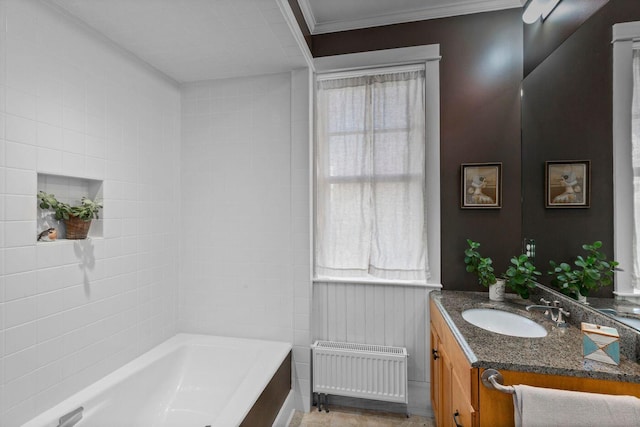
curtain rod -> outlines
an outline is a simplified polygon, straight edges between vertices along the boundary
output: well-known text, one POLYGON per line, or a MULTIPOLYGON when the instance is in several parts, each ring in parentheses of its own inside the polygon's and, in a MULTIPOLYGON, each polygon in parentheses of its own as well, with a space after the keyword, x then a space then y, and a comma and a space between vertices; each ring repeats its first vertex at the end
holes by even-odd
POLYGON ((342 78, 360 77, 381 74, 385 74, 405 72, 426 70, 425 63, 411 63, 402 65, 398 64, 388 66, 376 67, 373 68, 369 67, 361 67, 330 71, 317 74, 317 81, 329 80, 342 78))

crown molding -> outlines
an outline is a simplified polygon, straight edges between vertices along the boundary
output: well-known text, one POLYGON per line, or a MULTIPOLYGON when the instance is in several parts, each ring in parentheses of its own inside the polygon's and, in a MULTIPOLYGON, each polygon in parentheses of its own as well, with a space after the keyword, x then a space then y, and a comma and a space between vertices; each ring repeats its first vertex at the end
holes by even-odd
POLYGON ((402 23, 448 17, 522 7, 523 0, 479 0, 450 2, 450 4, 430 6, 414 10, 380 15, 352 20, 341 20, 322 22, 316 22, 309 0, 298 0, 305 20, 312 34, 320 34, 402 23))
POLYGON ((313 57, 309 47, 299 26, 287 0, 276 0, 276 2, 279 7, 284 18, 292 33, 308 67, 312 69, 314 68, 313 57))
POLYGON ((297 0, 303 14, 303 16, 311 33, 314 34, 316 24, 316 20, 312 9, 309 0, 297 0))

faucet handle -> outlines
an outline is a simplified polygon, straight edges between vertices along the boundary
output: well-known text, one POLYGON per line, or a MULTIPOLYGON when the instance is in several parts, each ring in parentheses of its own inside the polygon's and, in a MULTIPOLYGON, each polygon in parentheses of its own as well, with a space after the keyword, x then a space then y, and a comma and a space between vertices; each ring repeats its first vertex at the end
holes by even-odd
POLYGON ((560 327, 565 327, 568 325, 562 317, 563 315, 566 317, 570 317, 570 312, 566 311, 562 307, 558 307, 558 313, 556 321, 557 326, 560 327))
POLYGON ((540 301, 543 305, 544 304, 548 306, 552 303, 551 302, 546 300, 547 299, 541 298, 540 297, 540 301))

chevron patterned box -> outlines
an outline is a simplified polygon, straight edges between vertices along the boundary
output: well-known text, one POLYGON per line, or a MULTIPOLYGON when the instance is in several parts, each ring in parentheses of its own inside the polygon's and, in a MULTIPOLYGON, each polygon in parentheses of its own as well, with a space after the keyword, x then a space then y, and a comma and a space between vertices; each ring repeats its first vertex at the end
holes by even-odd
POLYGON ((583 354, 584 358, 617 365, 620 363, 620 357, 619 336, 618 332, 615 328, 603 326, 582 322, 581 329, 583 336, 583 354))

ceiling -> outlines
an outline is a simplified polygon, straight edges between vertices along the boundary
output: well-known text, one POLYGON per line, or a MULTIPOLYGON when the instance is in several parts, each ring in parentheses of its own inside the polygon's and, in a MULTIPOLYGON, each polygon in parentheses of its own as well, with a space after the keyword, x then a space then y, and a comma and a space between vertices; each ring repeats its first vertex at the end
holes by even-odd
POLYGON ((308 26, 312 34, 316 34, 348 30, 383 25, 483 12, 520 7, 524 4, 524 0, 298 0, 308 26))
POLYGON ((183 82, 283 72, 306 66, 304 54, 282 11, 278 0, 46 0, 82 22, 177 82, 183 82))
MULTIPOLYGON (((311 61, 309 50, 295 21, 287 0, 42 0, 94 30, 178 83, 224 78, 285 72, 307 66, 307 61, 311 61)), ((308 24, 313 34, 335 31, 517 7, 521 6, 523 0, 298 0, 308 24)))

